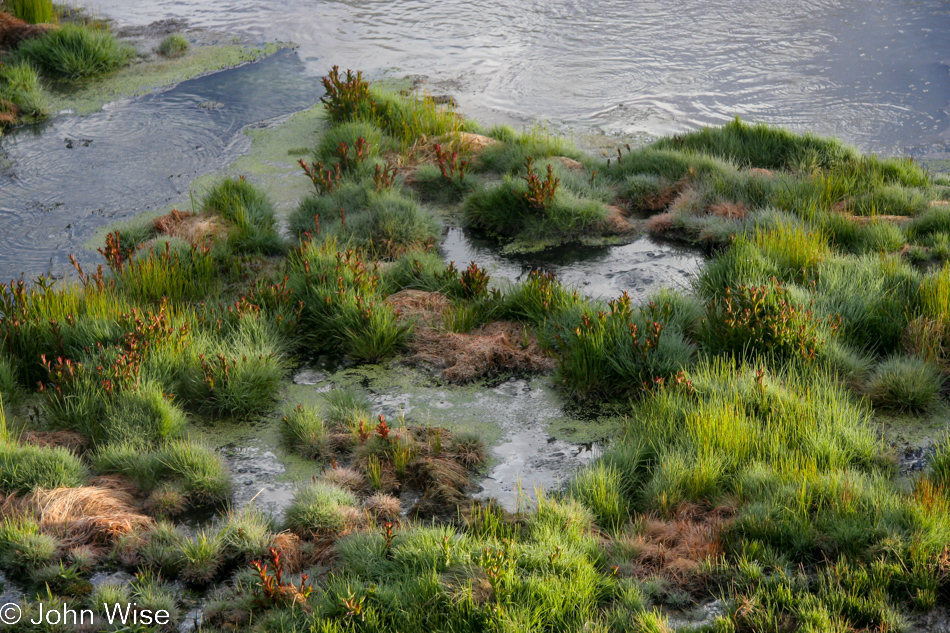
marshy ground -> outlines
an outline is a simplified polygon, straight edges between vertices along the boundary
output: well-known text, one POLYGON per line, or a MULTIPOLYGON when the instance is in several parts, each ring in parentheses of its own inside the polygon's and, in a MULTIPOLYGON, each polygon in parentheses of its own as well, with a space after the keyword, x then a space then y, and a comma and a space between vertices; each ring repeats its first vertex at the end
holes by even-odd
POLYGON ((0 452, 0 566, 19 582, 27 616, 35 613, 38 595, 90 608, 126 601, 172 613, 176 628, 202 595, 203 630, 312 631, 665 631, 895 631, 930 626, 950 596, 950 442, 945 433, 944 381, 950 356, 950 181, 907 159, 868 157, 836 141, 738 121, 594 157, 542 129, 485 128, 424 96, 372 87, 357 73, 332 70, 323 103, 260 146, 258 168, 209 180, 194 204, 110 231, 101 242, 104 267, 77 266, 74 281, 39 279, 0 286, 0 382, 5 414, 0 452), (439 249, 447 226, 475 233, 501 254, 527 258, 584 244, 639 256, 644 233, 697 246, 710 256, 685 287, 648 289, 633 279, 634 293, 582 293, 548 270, 508 278, 474 262, 447 263, 439 249), (577 471, 507 507, 485 497, 513 490, 478 483, 507 465, 491 458, 491 444, 521 451, 539 441, 537 428, 516 426, 529 416, 555 444, 551 459, 577 471), (598 450, 571 456, 569 442, 595 441, 598 450))

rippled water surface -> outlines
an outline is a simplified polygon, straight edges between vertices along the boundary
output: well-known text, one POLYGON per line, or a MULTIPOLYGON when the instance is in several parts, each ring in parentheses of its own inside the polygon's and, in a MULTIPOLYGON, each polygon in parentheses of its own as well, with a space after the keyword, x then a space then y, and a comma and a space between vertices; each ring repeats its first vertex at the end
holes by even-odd
POLYGON ((950 3, 941 0, 868 2, 864 0, 493 0, 474 2, 466 0, 143 0, 92 0, 91 5, 123 21, 143 23, 170 16, 186 17, 194 24, 298 42, 312 72, 321 73, 332 63, 368 70, 426 74, 458 93, 462 104, 473 114, 493 112, 519 120, 535 116, 607 130, 656 134, 724 121, 735 115, 841 136, 867 150, 894 152, 910 147, 946 146, 950 97, 950 3))

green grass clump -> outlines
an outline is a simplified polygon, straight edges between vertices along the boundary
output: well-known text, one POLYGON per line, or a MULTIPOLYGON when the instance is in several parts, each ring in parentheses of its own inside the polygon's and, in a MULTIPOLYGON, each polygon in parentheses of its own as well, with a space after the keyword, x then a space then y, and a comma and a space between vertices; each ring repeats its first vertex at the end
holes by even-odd
POLYGON ((369 207, 371 199, 376 192, 369 182, 364 181, 358 182, 347 179, 338 184, 332 192, 317 196, 309 196, 304 198, 297 209, 291 212, 288 221, 291 232, 299 237, 308 232, 312 237, 322 233, 325 227, 341 221, 343 217, 351 217, 363 212, 369 207))
POLYGON ((828 214, 822 221, 822 231, 828 236, 829 242, 840 250, 849 254, 860 255, 878 253, 888 253, 900 250, 908 242, 905 232, 901 226, 887 221, 873 221, 865 225, 859 225, 848 218, 839 214, 828 214))
POLYGON ((941 268, 925 276, 920 282, 920 297, 922 314, 927 317, 945 323, 950 322, 950 264, 946 263, 941 268))
POLYGON ((898 351, 906 327, 920 308, 920 273, 899 256, 866 255, 854 258, 830 258, 821 264, 817 277, 814 311, 832 318, 841 317, 839 334, 844 342, 858 350, 884 355, 898 351))
POLYGON ((365 176, 373 174, 371 169, 384 146, 384 133, 374 124, 362 121, 352 121, 330 127, 321 138, 313 157, 322 162, 326 168, 339 164, 343 172, 357 172, 365 176), (347 149, 343 153, 343 145, 347 149), (369 170, 364 166, 369 166, 369 170))
POLYGON ((411 199, 395 191, 384 191, 372 196, 365 211, 336 219, 325 229, 325 235, 335 237, 340 244, 364 250, 379 259, 395 259, 410 251, 430 247, 440 235, 440 226, 434 216, 411 199))
POLYGON ((289 223, 292 231, 300 235, 308 233, 319 241, 333 240, 341 246, 361 249, 379 259, 396 259, 413 250, 429 248, 441 234, 439 224, 430 212, 399 190, 375 191, 370 183, 364 182, 345 182, 329 194, 304 199, 298 209, 291 215, 289 223))
POLYGON ((794 226, 782 226, 766 231, 755 230, 753 238, 755 244, 772 263, 777 271, 779 278, 788 281, 804 281, 810 278, 821 262, 830 256, 831 252, 824 235, 794 226))
MULTIPOLYGON (((181 437, 185 427, 185 414, 167 398, 158 383, 148 382, 135 389, 123 390, 106 408, 101 419, 81 419, 72 428, 81 432, 88 437, 94 445, 100 446, 115 442, 134 441, 145 441, 151 444, 181 437)), ((102 396, 95 394, 89 397, 102 396)))
POLYGON ((412 174, 412 186, 428 202, 445 205, 453 204, 479 189, 481 185, 477 178, 457 169, 454 173, 448 168, 443 172, 438 165, 425 163, 419 166, 412 174))
POLYGON ((91 458, 94 469, 103 474, 115 473, 128 477, 143 491, 150 491, 169 482, 178 486, 191 503, 197 504, 222 502, 230 496, 231 482, 229 471, 218 454, 213 450, 203 445, 185 440, 176 440, 151 451, 138 442, 109 445, 98 450, 91 458))
POLYGON ((3 493, 10 494, 14 493, 25 494, 37 488, 50 489, 60 487, 76 487, 84 485, 88 472, 82 461, 69 450, 62 448, 46 448, 30 445, 21 445, 13 443, 9 440, 3 440, 0 444, 0 487, 3 493))
POLYGON ((812 165, 824 168, 859 159, 860 154, 854 148, 843 144, 836 139, 818 137, 811 134, 799 135, 785 129, 761 124, 748 124, 737 118, 722 127, 705 127, 697 131, 659 140, 650 147, 660 150, 674 150, 717 157, 743 166, 770 169, 796 169, 803 165, 812 165))
POLYGON ((398 320, 392 308, 384 302, 380 290, 380 280, 374 266, 370 266, 359 252, 349 251, 337 254, 335 239, 320 245, 309 243, 291 264, 294 273, 290 280, 296 296, 302 303, 301 320, 304 334, 302 342, 315 352, 345 353, 361 361, 375 361, 392 354, 405 345, 409 332, 409 326, 398 320))
POLYGON ((210 503, 223 501, 229 497, 231 490, 231 481, 229 471, 216 451, 200 444, 186 441, 176 441, 169 444, 157 452, 157 459, 162 468, 174 479, 179 479, 183 491, 192 501, 210 503))
POLYGON ((202 204, 206 213, 217 215, 226 221, 232 228, 229 234, 229 244, 237 253, 256 253, 266 255, 274 255, 282 253, 286 247, 277 230, 277 223, 273 205, 267 198, 265 194, 243 177, 236 179, 228 178, 211 189, 205 197, 202 204))
POLYGON ((118 69, 129 63, 134 56, 134 49, 118 41, 108 31, 77 24, 66 24, 50 31, 41 37, 25 41, 18 47, 17 56, 31 63, 51 79, 76 80, 99 76, 118 69))
POLYGON ((166 299, 175 303, 203 298, 214 292, 219 282, 218 268, 208 248, 180 243, 173 250, 171 242, 166 242, 163 250, 151 249, 139 252, 129 260, 113 266, 118 289, 132 299, 156 304, 166 299))
POLYGON ((355 122, 359 121, 373 123, 408 148, 416 141, 423 137, 432 138, 465 130, 473 131, 476 126, 448 108, 440 105, 428 96, 401 96, 389 91, 371 87, 360 72, 346 71, 342 74, 335 65, 323 81, 326 93, 321 99, 333 123, 355 122))
POLYGON ((575 313, 569 312, 559 318, 556 327, 556 348, 561 381, 565 389, 577 399, 601 398, 606 399, 628 397, 649 389, 655 384, 671 378, 687 366, 693 355, 693 349, 676 328, 668 328, 662 306, 641 311, 632 308, 629 297, 625 295, 608 304, 608 310, 595 312, 588 309, 575 313))
POLYGON ((229 323, 221 325, 217 332, 198 332, 184 351, 161 360, 168 365, 155 370, 164 376, 184 406, 212 415, 244 418, 267 411, 275 402, 288 368, 288 343, 275 319, 262 310, 239 310, 230 314, 229 323))
POLYGON ((873 188, 870 192, 857 196, 849 206, 849 210, 856 215, 868 216, 881 215, 916 216, 929 210, 931 197, 929 190, 891 185, 873 188))
POLYGON ((480 170, 508 174, 514 174, 523 172, 526 160, 530 158, 535 160, 550 157, 563 156, 576 160, 583 158, 583 154, 567 139, 553 134, 544 126, 537 125, 521 133, 507 126, 496 126, 488 131, 488 136, 496 139, 500 143, 488 146, 480 152, 476 165, 480 170))
POLYGON ((296 451, 309 458, 314 458, 321 455, 325 447, 327 432, 323 419, 318 408, 299 405, 286 411, 282 418, 282 428, 286 438, 296 451))
POLYGON ((371 412, 372 406, 366 394, 361 390, 355 387, 334 388, 323 395, 327 421, 338 424, 348 423, 363 418, 368 418, 371 412))
POLYGON ((434 138, 452 135, 463 131, 472 132, 477 131, 477 125, 472 121, 466 119, 455 112, 449 107, 439 104, 428 95, 416 95, 402 96, 386 90, 369 88, 375 105, 375 114, 372 120, 390 136, 401 142, 404 147, 409 147, 421 138, 434 138))
POLYGON ((34 520, 20 517, 9 517, 0 523, 0 564, 3 568, 19 572, 29 572, 50 564, 55 560, 59 544, 55 537, 40 532, 39 526, 34 520))
POLYGON ((553 239, 566 240, 575 239, 600 228, 608 215, 603 203, 593 200, 584 200, 563 189, 557 188, 551 200, 540 205, 528 201, 529 187, 524 180, 506 177, 499 186, 476 192, 466 198, 464 209, 466 220, 470 226, 486 230, 503 237, 521 237, 531 239, 553 239))
POLYGON ((382 271, 382 277, 383 293, 389 295, 404 289, 414 289, 428 291, 437 291, 443 289, 446 265, 441 255, 433 251, 410 251, 396 260, 393 265, 382 271))
POLYGON ((577 292, 566 287, 551 273, 546 273, 533 269, 526 280, 509 289, 503 299, 503 304, 500 309, 504 317, 541 325, 549 319, 583 303, 577 292))
POLYGON ((611 159, 610 165, 601 165, 598 170, 619 183, 633 175, 644 174, 658 177, 669 182, 676 182, 686 178, 690 179, 734 173, 737 168, 723 160, 701 155, 692 155, 681 151, 657 148, 653 145, 623 153, 620 159, 611 159))
POLYGON ((872 470, 881 463, 867 410, 852 400, 845 389, 834 382, 814 377, 814 370, 791 370, 777 374, 758 372, 729 360, 717 360, 686 373, 686 380, 648 395, 632 412, 630 434, 638 444, 623 444, 603 457, 618 470, 632 508, 668 511, 686 501, 695 502, 743 492, 750 494, 748 477, 765 467, 769 478, 799 477, 810 472, 852 468, 872 470))
POLYGON ((17 18, 31 24, 37 24, 52 23, 56 21, 57 14, 52 2, 52 0, 5 0, 3 7, 17 18))
POLYGON ((347 513, 359 504, 356 498, 351 492, 333 485, 317 481, 298 490, 291 505, 287 510, 285 516, 285 527, 303 536, 335 536, 345 531, 351 519, 347 513))
POLYGON ((271 517, 263 512, 249 506, 237 511, 231 510, 223 518, 221 523, 217 528, 217 534, 220 540, 224 559, 240 564, 245 564, 257 559, 261 559, 265 557, 273 539, 273 523, 271 517))
POLYGON ((217 574, 223 558, 222 541, 219 534, 205 530, 199 530, 192 537, 183 539, 179 545, 181 564, 179 571, 179 577, 184 581, 195 584, 204 584, 210 582, 217 574))
POLYGON ((939 370, 923 360, 915 357, 891 357, 882 362, 872 371, 865 388, 869 397, 876 408, 887 409, 905 412, 920 412, 925 411, 935 404, 938 399, 943 380, 939 370))
POLYGON ((815 315, 809 307, 798 304, 790 297, 789 290, 773 278, 770 284, 759 286, 740 286, 734 289, 727 289, 723 298, 710 302, 701 336, 706 348, 714 352, 746 357, 753 355, 770 355, 783 360, 795 359, 813 360, 820 356, 827 342, 837 329, 837 323, 815 315))
POLYGON ((0 64, 0 111, 0 130, 3 126, 3 114, 9 114, 16 122, 25 123, 31 123, 44 119, 48 112, 47 98, 39 82, 39 78, 35 69, 29 62, 16 62, 12 63, 0 64), (12 111, 4 112, 12 106, 12 111))
POLYGON ((622 497, 623 489, 620 472, 610 465, 603 462, 599 462, 594 465, 578 472, 571 481, 569 488, 569 495, 583 504, 590 509, 596 518, 597 524, 611 530, 619 529, 627 519, 626 511, 627 505, 622 497))
POLYGON ((190 46, 190 44, 186 37, 180 33, 174 33, 165 37, 156 48, 156 52, 163 57, 170 58, 181 57, 186 53, 190 46))

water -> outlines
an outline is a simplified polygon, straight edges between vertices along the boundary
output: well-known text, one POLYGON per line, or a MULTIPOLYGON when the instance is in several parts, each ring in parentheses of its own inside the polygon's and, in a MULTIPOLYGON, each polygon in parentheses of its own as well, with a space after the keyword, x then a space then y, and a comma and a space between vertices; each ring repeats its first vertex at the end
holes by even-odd
POLYGON ((684 290, 700 270, 704 254, 699 249, 661 241, 646 235, 625 245, 596 247, 569 245, 532 254, 503 256, 499 254, 496 241, 480 237, 474 232, 457 228, 450 228, 442 245, 443 254, 461 270, 472 260, 494 277, 515 282, 525 279, 531 271, 537 269, 553 273, 567 286, 593 298, 612 299, 624 292, 629 293, 635 303, 642 303, 654 292, 661 288, 672 288, 684 290))
POLYGON ((916 147, 945 153, 948 137, 950 3, 942 0, 897 0, 873 3, 860 0, 677 0, 439 0, 142 0, 93 0, 87 4, 124 22, 143 23, 172 16, 186 18, 196 25, 225 29, 262 39, 291 39, 298 43, 309 72, 322 73, 333 63, 369 71, 426 74, 435 81, 434 90, 453 92, 466 110, 474 115, 522 121, 537 117, 594 129, 656 135, 724 121, 735 115, 840 137, 871 151, 893 153, 916 147))
POLYGON ((47 272, 60 275, 69 268, 68 254, 77 253, 99 227, 165 206, 187 194, 193 179, 222 167, 248 149, 250 141, 241 131, 245 126, 266 119, 286 115, 312 105, 323 91, 316 78, 307 76, 297 55, 291 51, 282 51, 262 61, 182 83, 172 89, 138 98, 115 102, 91 116, 59 116, 41 128, 23 129, 3 140, 3 149, 10 164, 0 175, 0 279, 7 280, 25 272, 29 276, 47 272), (214 110, 198 106, 212 100, 224 105, 214 110))

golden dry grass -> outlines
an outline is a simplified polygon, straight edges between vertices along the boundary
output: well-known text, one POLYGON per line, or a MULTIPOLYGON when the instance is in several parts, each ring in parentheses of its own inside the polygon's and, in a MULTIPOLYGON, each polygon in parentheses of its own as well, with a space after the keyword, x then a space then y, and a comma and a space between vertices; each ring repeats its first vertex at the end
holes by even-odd
POLYGON ((23 508, 34 513, 42 530, 56 535, 63 539, 63 547, 69 548, 83 545, 100 546, 110 545, 123 535, 148 529, 153 525, 152 519, 136 510, 132 496, 124 491, 92 486, 77 488, 59 488, 48 490, 38 489, 23 499, 23 508))
POLYGON ((89 440, 82 434, 66 430, 45 432, 41 431, 25 431, 20 438, 22 443, 47 448, 54 448, 58 447, 65 448, 77 454, 85 450, 89 440))
POLYGON ((401 318, 416 321, 416 327, 410 348, 413 353, 408 359, 410 363, 429 365, 442 370, 442 377, 452 382, 462 383, 508 371, 527 372, 544 372, 553 370, 556 362, 541 349, 535 336, 525 331, 522 325, 505 321, 492 322, 466 333, 449 332, 441 327, 444 312, 451 307, 451 302, 442 293, 413 290, 404 290, 389 297, 386 301, 398 310, 401 318))
POLYGON ((633 576, 645 578, 659 575, 680 586, 693 586, 705 582, 698 574, 703 562, 708 559, 718 559, 724 554, 720 536, 724 527, 734 514, 734 509, 725 505, 708 511, 695 506, 683 505, 671 519, 663 519, 656 517, 644 517, 638 534, 634 536, 622 536, 617 540, 624 550, 637 552, 630 562, 629 571, 633 576))
POLYGON ((171 212, 153 220, 153 227, 160 235, 179 238, 193 245, 206 244, 227 235, 228 229, 225 223, 220 217, 213 215, 201 215, 173 210, 171 212))

